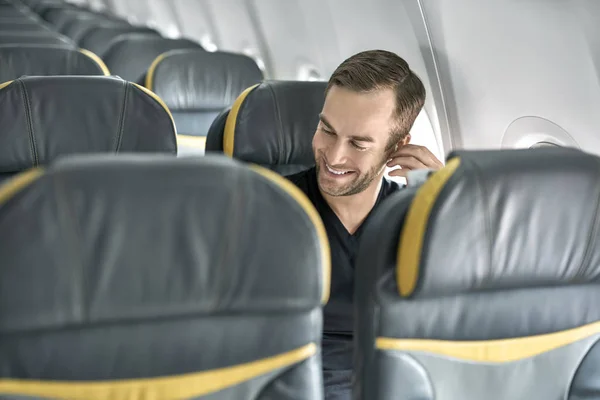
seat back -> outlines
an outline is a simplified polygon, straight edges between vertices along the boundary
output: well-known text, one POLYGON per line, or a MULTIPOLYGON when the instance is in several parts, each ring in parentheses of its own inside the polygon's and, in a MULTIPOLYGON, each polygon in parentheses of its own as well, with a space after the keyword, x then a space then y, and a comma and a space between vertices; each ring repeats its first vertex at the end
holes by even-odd
POLYGON ((163 99, 173 114, 178 130, 178 154, 203 154, 206 135, 211 124, 219 113, 232 104, 243 90, 262 81, 263 75, 253 59, 245 55, 222 52, 209 52, 197 49, 173 50, 158 56, 151 65, 146 76, 145 85, 163 99))
POLYGON ((13 45, 19 44, 23 45, 27 44, 34 45, 59 45, 65 47, 70 47, 75 48, 75 44, 68 38, 55 32, 33 31, 0 31, 0 45, 8 44, 13 45))
POLYGON ((247 89, 236 99, 230 111, 218 116, 209 130, 206 151, 222 152, 229 156, 243 161, 260 165, 284 175, 290 174, 311 168, 315 164, 312 148, 312 140, 319 121, 319 115, 323 106, 327 82, 279 81, 267 81, 247 89))
POLYGON ((318 400, 323 398, 320 353, 322 323, 321 308, 328 296, 330 259, 325 230, 313 206, 297 188, 271 172, 247 168, 225 157, 182 158, 132 155, 67 158, 50 167, 26 172, 0 189, 0 253, 3 261, 0 271, 0 350, 0 394, 78 400, 142 399, 253 400, 318 400))
POLYGON ((79 44, 87 34, 98 26, 101 26, 107 24, 112 24, 127 27, 131 26, 127 21, 109 20, 101 15, 84 14, 78 16, 78 17, 65 22, 59 31, 68 36, 75 42, 79 44))
POLYGON ((458 399, 469 400, 480 399, 577 400, 598 398, 600 394, 598 364, 600 360, 600 292, 597 287, 600 270, 599 234, 600 158, 576 150, 564 149, 461 151, 450 154, 446 166, 431 176, 422 186, 405 190, 387 199, 366 225, 357 262, 356 289, 356 366, 355 399, 458 399))
POLYGON ((9 32, 11 31, 16 33, 31 32, 39 32, 48 34, 56 32, 49 26, 41 22, 38 22, 32 19, 11 19, 13 18, 4 20, 0 19, 0 31, 5 32, 9 32))
POLYGON ((33 75, 43 76, 48 75, 110 75, 108 69, 99 57, 87 50, 67 48, 61 46, 41 45, 0 45, 0 82, 5 82, 22 76, 33 75))
POLYGON ((200 44, 187 39, 169 39, 146 33, 130 33, 117 36, 112 40, 109 47, 104 54, 103 58, 112 73, 132 82, 143 83, 146 72, 154 60, 161 54, 173 49, 202 49, 200 44))
POLYGON ((144 152, 176 154, 175 126, 167 108, 157 96, 141 86, 114 77, 94 76, 44 76, 20 78, 0 85, 0 124, 3 128, 0 137, 0 174, 5 177, 39 165, 46 165, 61 156, 82 153, 109 152, 144 152))
POLYGON ((82 36, 79 42, 79 46, 89 50, 103 57, 105 53, 110 47, 112 40, 120 35, 130 33, 139 33, 154 34, 160 38, 160 34, 154 30, 148 27, 136 26, 128 26, 122 23, 106 22, 100 22, 96 24, 91 24, 91 28, 82 36))

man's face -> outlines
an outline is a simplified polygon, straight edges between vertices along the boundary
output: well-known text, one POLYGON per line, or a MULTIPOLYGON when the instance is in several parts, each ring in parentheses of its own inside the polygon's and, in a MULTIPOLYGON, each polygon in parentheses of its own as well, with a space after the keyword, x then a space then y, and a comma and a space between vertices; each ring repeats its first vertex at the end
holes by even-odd
POLYGON ((368 93, 360 93, 336 86, 332 86, 326 97, 319 124, 312 143, 316 166, 319 187, 325 193, 331 196, 351 196, 362 192, 373 184, 378 184, 383 174, 389 153, 386 149, 393 125, 393 115, 395 108, 395 96, 392 89, 384 89, 368 93))

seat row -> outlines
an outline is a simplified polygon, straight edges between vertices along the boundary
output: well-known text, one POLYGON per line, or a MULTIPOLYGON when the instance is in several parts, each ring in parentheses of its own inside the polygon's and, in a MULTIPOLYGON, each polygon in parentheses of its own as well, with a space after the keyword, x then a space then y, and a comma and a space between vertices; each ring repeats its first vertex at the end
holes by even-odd
POLYGON ((139 33, 150 28, 136 27, 116 18, 77 7, 68 3, 50 1, 33 4, 31 9, 4 4, 2 10, 15 9, 11 16, 0 19, 0 82, 10 81, 21 76, 54 75, 117 75, 126 80, 144 85, 162 98, 170 109, 177 125, 181 154, 200 154, 204 152, 206 134, 209 126, 218 113, 229 106, 242 90, 263 80, 263 74, 254 61, 245 55, 223 52, 206 52, 199 45, 188 40, 177 40, 165 38, 154 32, 139 33), (67 28, 85 29, 79 38, 67 28), (53 33, 52 29, 56 29, 73 38, 64 42, 64 34, 57 32, 53 33), (48 43, 48 39, 60 35, 59 42, 48 43), (97 46, 105 46, 108 52, 102 50, 97 46))
MULTIPOLYGON (((4 185, 0 187, 0 308, 0 328, 4 358, 0 393, 79 399, 151 396, 155 398, 322 399, 320 352, 322 307, 328 298, 330 254, 322 224, 307 198, 279 175, 311 167, 310 140, 322 102, 323 82, 266 82, 246 90, 211 128, 208 142, 225 155, 177 159, 174 126, 167 107, 147 88, 115 77, 53 77, 24 77, 0 88, 0 119, 3 129, 0 157, 4 185)), ((360 399, 463 398, 585 398, 586 393, 596 394, 600 310, 597 306, 598 242, 599 158, 569 148, 505 151, 463 151, 450 154, 446 165, 419 187, 410 187, 387 199, 366 226, 357 261, 355 297, 355 396, 360 399), (463 385, 476 377, 478 385, 463 385)))
MULTIPOLYGON (((272 399, 317 400, 323 398, 320 352, 323 306, 328 300, 331 259, 325 229, 310 201, 295 186, 271 170, 219 156, 184 158, 155 155, 94 155, 69 157, 19 174, 0 187, 0 329, 1 391, 3 395, 79 399, 149 398, 162 399, 272 399)), ((390 196, 367 224, 357 261, 355 297, 355 399, 592 399, 596 394, 600 309, 597 305, 598 237, 599 158, 569 148, 501 151, 461 151, 449 155, 446 166, 421 185, 390 196), (557 178, 566 191, 555 193, 557 178)))
MULTIPOLYGON (((0 85, 0 123, 4 126, 0 141, 0 179, 28 168, 47 164, 59 157, 72 154, 102 152, 155 152, 177 154, 176 128, 170 110, 156 94, 142 86, 116 77, 94 76, 33 76, 20 78, 0 85)), ((222 154, 260 165, 281 173, 297 171, 315 165, 311 155, 311 139, 318 122, 318 114, 323 104, 325 82, 266 81, 244 91, 234 102, 232 110, 223 112, 211 125, 208 135, 208 152, 222 154)))

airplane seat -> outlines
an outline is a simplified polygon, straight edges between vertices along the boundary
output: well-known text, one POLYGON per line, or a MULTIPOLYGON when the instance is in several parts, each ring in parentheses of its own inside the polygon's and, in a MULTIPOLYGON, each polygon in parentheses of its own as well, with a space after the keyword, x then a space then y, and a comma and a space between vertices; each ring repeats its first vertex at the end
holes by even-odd
POLYGON ((319 121, 319 115, 323 106, 327 82, 319 81, 266 81, 245 90, 235 101, 226 118, 224 130, 217 132, 218 120, 208 132, 207 145, 207 152, 222 152, 231 157, 247 162, 263 166, 283 175, 287 175, 311 168, 314 164, 314 157, 312 149, 312 140, 319 121), (213 147, 216 143, 221 145, 217 148, 213 147), (219 143, 218 137, 224 138, 219 143))
POLYGON ((183 158, 133 155, 95 155, 65 159, 48 167, 28 170, 0 189, 0 251, 3 260, 0 272, 0 330, 4 338, 1 345, 0 393, 4 396, 23 396, 85 400, 139 399, 256 400, 323 400, 320 344, 322 329, 322 305, 327 302, 330 274, 330 255, 326 232, 313 206, 297 188, 272 172, 247 167, 224 157, 183 158))
POLYGON ((29 31, 25 30, 7 31, 0 30, 0 45, 46 45, 59 46, 71 48, 75 48, 75 43, 67 37, 58 33, 46 31, 29 31))
POLYGON ((154 29, 148 27, 127 25, 121 22, 107 21, 99 21, 96 23, 90 24, 90 28, 83 34, 78 42, 80 47, 87 49, 102 57, 110 47, 111 41, 120 35, 131 33, 140 33, 153 34, 160 38, 162 36, 154 29))
POLYGON ((54 18, 63 11, 68 10, 90 12, 90 11, 77 5, 66 2, 44 1, 37 4, 31 8, 34 12, 38 14, 41 18, 50 22, 48 18, 54 18))
POLYGON ((4 4, 0 6, 0 16, 3 18, 23 18, 28 16, 32 14, 32 12, 26 8, 20 7, 16 7, 12 4, 4 4))
POLYGON ((2 127, 0 138, 0 173, 6 177, 33 167, 47 164, 62 156, 74 154, 105 152, 118 152, 163 153, 175 155, 177 151, 175 126, 168 109, 157 96, 145 88, 115 77, 99 76, 30 76, 0 84, 0 123, 2 127))
POLYGON ((95 17, 91 15, 87 16, 80 16, 75 19, 67 21, 63 26, 60 31, 70 38, 75 42, 79 44, 87 34, 98 26, 103 26, 109 24, 126 28, 130 28, 133 26, 126 21, 108 20, 103 17, 95 17))
POLYGON ((205 153, 223 153, 223 141, 226 122, 232 107, 230 106, 221 111, 213 121, 210 126, 207 132, 205 148, 205 153))
POLYGON ((2 20, 0 16, 0 35, 2 35, 2 32, 15 32, 19 33, 26 32, 37 32, 52 33, 56 33, 54 29, 46 23, 38 22, 34 20, 30 19, 22 18, 8 19, 2 20))
POLYGON ((233 103, 238 96, 248 87, 260 83, 263 79, 263 74, 253 59, 245 55, 226 52, 211 52, 195 49, 185 49, 166 52, 157 57, 151 65, 146 75, 145 86, 163 99, 173 114, 178 130, 178 150, 180 155, 204 154, 206 135, 216 116, 233 103))
POLYGON ((91 21, 124 22, 117 17, 111 15, 103 14, 86 10, 68 9, 56 9, 48 12, 46 15, 46 20, 53 24, 59 32, 64 33, 77 21, 91 21))
POLYGON ((600 157, 563 147, 531 150, 456 151, 450 154, 445 167, 435 173, 419 187, 406 189, 388 198, 367 223, 357 259, 355 298, 355 368, 354 399, 389 400, 398 398, 430 400, 462 399, 590 400, 600 398, 600 291, 597 286, 600 273, 600 213, 600 157))
POLYGON ((111 75, 106 66, 98 56, 86 50, 70 48, 61 46, 41 45, 0 45, 0 82, 4 82, 24 76, 72 75, 111 75))
POLYGON ((181 49, 192 49, 203 50, 202 46, 198 43, 188 39, 171 39, 158 36, 154 34, 146 33, 126 33, 118 36, 111 41, 106 51, 103 55, 103 59, 112 73, 119 76, 128 81, 144 84, 144 77, 152 62, 161 54, 170 50, 181 49))

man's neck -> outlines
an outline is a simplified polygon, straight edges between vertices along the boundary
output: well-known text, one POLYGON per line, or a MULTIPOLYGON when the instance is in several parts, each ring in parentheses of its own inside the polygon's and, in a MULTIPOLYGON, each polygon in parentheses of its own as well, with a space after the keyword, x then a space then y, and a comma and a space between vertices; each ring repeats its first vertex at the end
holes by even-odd
POLYGON ((383 181, 382 177, 378 177, 366 190, 358 194, 349 196, 331 196, 321 191, 322 196, 350 234, 354 234, 358 229, 373 208, 377 200, 383 181))

